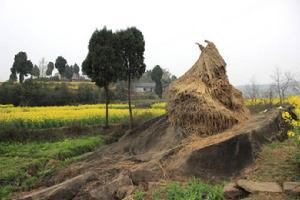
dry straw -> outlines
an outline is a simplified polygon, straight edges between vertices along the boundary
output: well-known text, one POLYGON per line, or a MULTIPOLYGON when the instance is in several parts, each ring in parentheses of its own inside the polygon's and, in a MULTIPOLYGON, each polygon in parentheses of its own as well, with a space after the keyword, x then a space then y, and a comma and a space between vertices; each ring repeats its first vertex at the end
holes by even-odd
POLYGON ((199 58, 189 71, 188 71, 171 85, 169 89, 169 102, 167 108, 169 119, 172 125, 180 127, 188 134, 195 133, 202 136, 212 135, 221 132, 230 127, 249 118, 249 112, 244 103, 241 92, 234 88, 229 82, 226 73, 226 64, 213 43, 206 40, 207 46, 205 47, 199 44, 201 54, 199 58))

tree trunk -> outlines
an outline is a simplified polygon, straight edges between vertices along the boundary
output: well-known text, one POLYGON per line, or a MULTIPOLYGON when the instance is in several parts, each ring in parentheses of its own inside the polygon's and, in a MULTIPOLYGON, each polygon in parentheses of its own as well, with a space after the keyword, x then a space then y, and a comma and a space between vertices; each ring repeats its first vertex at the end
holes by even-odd
POLYGON ((23 83, 24 79, 24 76, 21 72, 19 75, 19 82, 22 83, 23 83))
POLYGON ((106 86, 104 87, 105 93, 105 103, 106 107, 105 105, 106 109, 105 124, 105 128, 108 128, 109 127, 108 120, 108 111, 109 97, 108 90, 108 86, 106 86))
POLYGON ((131 104, 131 76, 129 72, 128 79, 128 99, 129 113, 130 119, 129 128, 132 129, 133 123, 132 109, 131 104))

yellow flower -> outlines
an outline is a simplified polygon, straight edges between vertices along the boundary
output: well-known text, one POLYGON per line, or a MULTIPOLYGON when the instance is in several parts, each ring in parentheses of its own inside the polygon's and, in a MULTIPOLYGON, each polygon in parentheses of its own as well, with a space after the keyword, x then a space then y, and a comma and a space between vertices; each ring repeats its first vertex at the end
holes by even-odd
POLYGON ((292 127, 297 127, 299 124, 297 121, 293 120, 290 122, 290 125, 294 126, 292 127))
MULTIPOLYGON (((102 123, 105 119, 105 105, 101 104, 94 105, 66 106, 56 106, 34 107, 8 107, 0 106, 0 125, 5 124, 3 125, 31 128, 45 128, 67 126, 71 124, 78 123, 82 125, 89 125, 98 124, 102 123)), ((122 120, 128 118, 129 114, 127 104, 109 104, 109 121, 112 123, 120 122, 122 120)), ((133 107, 134 113, 135 116, 139 116, 149 114, 154 117, 161 115, 165 113, 165 109, 160 108, 138 109, 133 107)))
POLYGON ((288 131, 287 133, 288 137, 294 137, 295 135, 296 134, 292 131, 288 131))

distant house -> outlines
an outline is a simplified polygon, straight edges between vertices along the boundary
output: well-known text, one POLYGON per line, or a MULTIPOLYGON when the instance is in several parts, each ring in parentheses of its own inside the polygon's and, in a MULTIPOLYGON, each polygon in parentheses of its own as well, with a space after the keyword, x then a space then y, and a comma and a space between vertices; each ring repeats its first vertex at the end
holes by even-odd
POLYGON ((59 73, 55 73, 53 77, 56 77, 60 80, 61 79, 61 75, 59 73))
POLYGON ((149 83, 137 82, 138 83, 134 83, 134 91, 139 93, 146 92, 154 92, 155 87, 155 83, 151 82, 153 83, 149 83))

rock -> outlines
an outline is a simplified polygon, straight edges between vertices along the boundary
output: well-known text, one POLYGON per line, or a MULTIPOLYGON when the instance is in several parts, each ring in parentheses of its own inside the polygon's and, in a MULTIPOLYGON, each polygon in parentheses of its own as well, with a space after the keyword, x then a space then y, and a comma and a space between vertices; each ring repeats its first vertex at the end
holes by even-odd
POLYGON ((256 182, 248 180, 242 179, 241 179, 237 181, 237 185, 247 191, 251 193, 265 192, 272 193, 280 193, 282 192, 282 188, 281 187, 278 183, 272 182, 256 182))
POLYGON ((68 180, 61 183, 45 189, 39 190, 22 197, 21 197, 17 199, 24 200, 37 200, 41 199, 46 200, 66 200, 73 199, 74 196, 78 193, 82 186, 86 184, 88 182, 96 179, 96 174, 91 172, 89 172, 84 174, 80 175, 68 180))
POLYGON ((103 187, 103 186, 96 188, 93 190, 89 192, 91 197, 95 199, 101 200, 112 199, 122 199, 128 195, 133 192, 133 185, 131 180, 129 176, 121 174, 118 178, 114 179, 114 180, 103 187))
POLYGON ((153 182, 159 180, 159 179, 155 173, 149 170, 143 169, 138 169, 131 171, 131 172, 130 176, 132 181, 134 185, 139 185, 140 183, 144 183, 153 182))
POLYGON ((132 194, 134 190, 134 186, 125 186, 121 187, 117 190, 116 195, 118 198, 123 199, 128 196, 132 194))
POLYGON ((300 194, 300 182, 284 182, 283 184, 283 188, 284 192, 291 195, 295 195, 299 196, 300 194))
POLYGON ((224 191, 224 195, 225 199, 239 199, 248 195, 249 193, 239 188, 238 187, 236 183, 229 183, 225 185, 223 191, 224 191))

